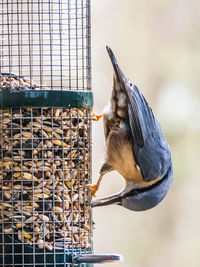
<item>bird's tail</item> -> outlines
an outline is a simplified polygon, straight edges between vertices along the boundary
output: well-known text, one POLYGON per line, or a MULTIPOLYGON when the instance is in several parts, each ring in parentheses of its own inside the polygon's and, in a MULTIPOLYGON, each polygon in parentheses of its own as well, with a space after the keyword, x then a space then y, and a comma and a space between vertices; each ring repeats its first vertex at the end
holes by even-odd
POLYGON ((105 206, 113 204, 116 204, 121 205, 121 195, 119 194, 115 194, 101 199, 94 200, 91 202, 91 206, 94 207, 105 206))
POLYGON ((127 95, 129 99, 130 97, 130 92, 129 83, 130 83, 126 76, 118 64, 118 63, 115 56, 114 55, 114 54, 110 47, 106 46, 107 51, 109 56, 114 70, 115 75, 117 79, 117 80, 121 86, 121 90, 123 90, 127 95))
POLYGON ((151 109, 149 105, 140 91, 135 85, 130 82, 119 66, 115 57, 111 49, 107 46, 106 48, 112 63, 114 70, 114 72, 121 86, 121 90, 122 90, 127 93, 126 94, 129 100, 128 110, 129 116, 130 126, 132 131, 133 139, 134 143, 140 146, 141 148, 144 144, 144 140, 149 134, 149 129, 151 129, 157 125, 155 121, 155 118, 151 109))
POLYGON ((121 79, 121 71, 122 73, 121 69, 120 69, 115 56, 114 55, 114 54, 110 47, 106 46, 107 51, 109 56, 114 69, 115 74, 117 77, 118 81, 122 80, 121 79))

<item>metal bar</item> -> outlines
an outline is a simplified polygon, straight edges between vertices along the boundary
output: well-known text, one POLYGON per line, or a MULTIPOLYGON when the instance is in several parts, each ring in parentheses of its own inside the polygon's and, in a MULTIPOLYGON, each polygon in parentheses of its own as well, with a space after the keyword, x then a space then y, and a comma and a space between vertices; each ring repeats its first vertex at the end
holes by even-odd
POLYGON ((122 261, 122 257, 121 255, 113 254, 114 255, 106 254, 85 254, 80 255, 76 255, 74 258, 74 263, 78 264, 79 263, 90 263, 94 264, 105 263, 112 263, 117 262, 115 263, 122 261))

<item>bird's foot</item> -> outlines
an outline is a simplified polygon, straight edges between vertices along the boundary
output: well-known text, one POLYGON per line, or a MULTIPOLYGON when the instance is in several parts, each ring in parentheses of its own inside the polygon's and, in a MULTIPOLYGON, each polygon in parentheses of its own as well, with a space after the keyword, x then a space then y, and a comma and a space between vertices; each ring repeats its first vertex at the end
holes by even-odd
POLYGON ((103 117, 103 114, 96 114, 93 109, 91 110, 92 116, 92 120, 97 121, 101 120, 99 119, 103 117))
POLYGON ((93 185, 89 184, 89 188, 91 191, 92 196, 93 198, 97 196, 95 195, 98 190, 103 177, 103 175, 100 175, 100 176, 96 184, 91 184, 93 185))
POLYGON ((95 195, 98 189, 98 185, 96 184, 90 184, 89 187, 90 191, 91 189, 92 198, 95 198, 97 196, 95 195))

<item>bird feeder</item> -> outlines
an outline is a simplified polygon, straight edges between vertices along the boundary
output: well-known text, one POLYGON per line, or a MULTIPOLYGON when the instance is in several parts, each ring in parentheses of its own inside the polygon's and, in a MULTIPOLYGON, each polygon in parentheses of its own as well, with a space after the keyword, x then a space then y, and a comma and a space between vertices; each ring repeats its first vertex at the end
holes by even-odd
POLYGON ((0 4, 0 146, 0 266, 70 266, 67 264, 77 264, 86 263, 88 267, 95 263, 120 259, 117 255, 93 255, 92 232, 93 225, 90 202, 91 194, 88 186, 91 181, 91 111, 93 104, 93 96, 91 90, 90 21, 90 0, 85 0, 3 0, 0 4))

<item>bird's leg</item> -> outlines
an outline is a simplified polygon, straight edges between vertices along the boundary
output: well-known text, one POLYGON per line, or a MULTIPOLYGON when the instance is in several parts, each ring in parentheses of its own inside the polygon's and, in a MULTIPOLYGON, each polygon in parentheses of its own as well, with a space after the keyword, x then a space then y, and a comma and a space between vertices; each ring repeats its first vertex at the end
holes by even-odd
POLYGON ((95 197, 95 195, 97 191, 99 188, 101 182, 104 175, 100 175, 100 176, 96 184, 90 185, 89 186, 90 189, 93 197, 95 197))
POLYGON ((96 184, 90 185, 89 186, 90 190, 91 189, 92 196, 95 197, 95 194, 99 188, 101 182, 103 177, 106 173, 111 171, 113 170, 111 165, 110 165, 106 163, 104 163, 101 168, 100 173, 99 179, 98 180, 96 184))
POLYGON ((92 116, 92 120, 97 121, 99 121, 102 116, 103 118, 103 114, 96 114, 92 108, 91 110, 92 116))

